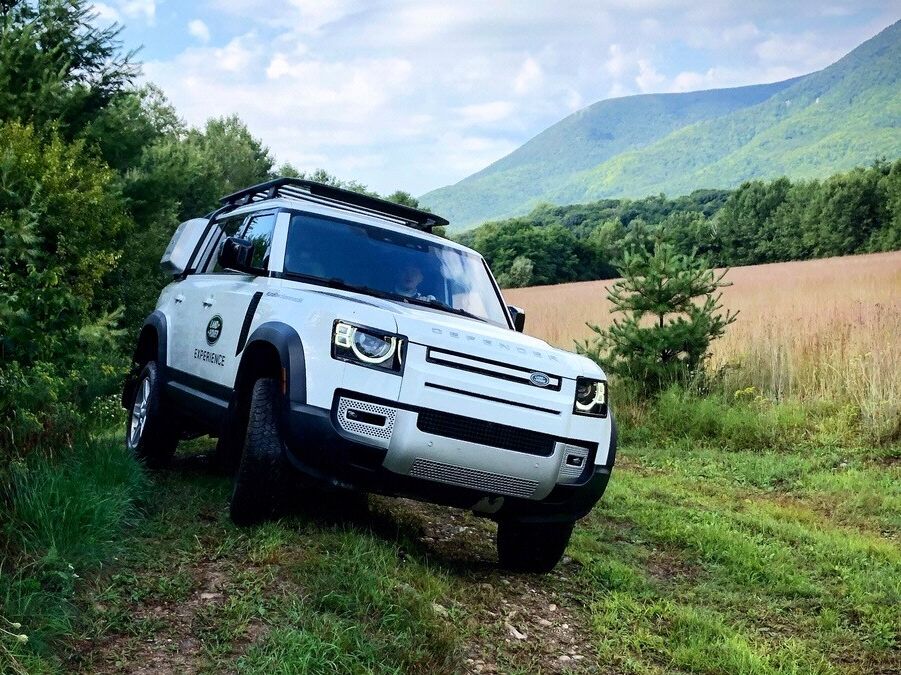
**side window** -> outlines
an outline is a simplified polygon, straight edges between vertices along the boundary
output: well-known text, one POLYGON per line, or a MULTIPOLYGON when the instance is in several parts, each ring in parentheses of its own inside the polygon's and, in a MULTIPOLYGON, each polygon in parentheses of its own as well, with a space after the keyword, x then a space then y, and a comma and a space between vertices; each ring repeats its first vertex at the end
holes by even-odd
POLYGON ((255 270, 265 271, 268 267, 271 247, 276 218, 276 213, 268 213, 252 216, 240 236, 251 241, 254 247, 252 265, 255 270))
POLYGON ((205 249, 200 259, 203 263, 197 267, 200 273, 221 273, 225 271, 218 264, 218 256, 222 242, 229 236, 235 236, 247 218, 246 214, 217 220, 213 227, 205 249))

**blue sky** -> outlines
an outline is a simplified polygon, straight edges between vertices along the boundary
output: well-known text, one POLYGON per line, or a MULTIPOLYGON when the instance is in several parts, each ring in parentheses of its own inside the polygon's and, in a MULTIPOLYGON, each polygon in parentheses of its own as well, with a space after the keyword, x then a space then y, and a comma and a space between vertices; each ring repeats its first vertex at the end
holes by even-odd
POLYGON ((545 128, 579 108, 605 98, 649 92, 686 91, 775 81, 823 68, 901 17, 901 0, 799 2, 768 0, 723 1, 625 0, 411 1, 307 0, 110 0, 94 3, 98 23, 121 22, 127 48, 140 47, 145 79, 158 83, 188 124, 201 125, 209 117, 238 113, 279 159, 303 169, 323 168, 345 179, 356 179, 383 193, 401 189, 417 194, 459 180, 502 157, 545 128))

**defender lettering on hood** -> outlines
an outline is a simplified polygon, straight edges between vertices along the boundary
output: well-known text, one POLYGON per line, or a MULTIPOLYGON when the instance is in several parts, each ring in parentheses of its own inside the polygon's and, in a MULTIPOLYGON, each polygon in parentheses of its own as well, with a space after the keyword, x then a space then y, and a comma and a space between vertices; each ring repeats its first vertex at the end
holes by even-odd
POLYGON ((512 345, 506 342, 482 336, 478 336, 454 330, 448 330, 436 327, 432 327, 431 332, 436 335, 445 335, 452 339, 459 340, 464 343, 479 343, 490 347, 494 347, 500 351, 524 355, 529 355, 538 358, 545 358, 549 361, 560 362, 556 355, 516 345, 512 345))

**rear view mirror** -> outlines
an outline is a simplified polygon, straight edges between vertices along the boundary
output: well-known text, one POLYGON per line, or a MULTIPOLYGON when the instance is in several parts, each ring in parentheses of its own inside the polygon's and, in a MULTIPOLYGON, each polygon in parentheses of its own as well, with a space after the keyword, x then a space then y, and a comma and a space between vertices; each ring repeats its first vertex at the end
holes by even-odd
POLYGON ((525 313, 523 309, 512 305, 507 307, 509 313, 515 329, 518 332, 523 332, 525 320, 525 313))
POLYGON ((160 264, 163 271, 174 276, 180 275, 186 271, 191 258, 209 222, 207 218, 196 218, 184 222, 179 225, 172 237, 161 259, 160 264))
POLYGON ((223 244, 220 252, 218 261, 221 268, 247 272, 252 270, 254 246, 251 240, 235 237, 228 237, 223 244))

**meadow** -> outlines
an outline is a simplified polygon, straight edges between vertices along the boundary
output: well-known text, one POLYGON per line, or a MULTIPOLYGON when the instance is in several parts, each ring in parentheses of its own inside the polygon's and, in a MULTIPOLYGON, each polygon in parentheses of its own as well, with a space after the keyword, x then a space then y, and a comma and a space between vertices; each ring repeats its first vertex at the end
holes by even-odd
MULTIPOLYGON (((651 402, 613 399, 622 434, 617 463, 607 494, 576 530, 565 558, 549 576, 510 574, 496 567, 493 523, 452 509, 376 497, 350 504, 313 492, 299 492, 296 510, 279 521, 240 529, 228 520, 230 481, 209 459, 214 442, 203 438, 184 445, 170 471, 147 472, 124 452, 113 406, 100 430, 61 463, 35 458, 15 466, 6 534, 27 557, 27 565, 0 568, 5 635, 0 633, 0 672, 171 673, 548 673, 863 674, 901 672, 901 447, 891 431, 898 408, 901 253, 733 269, 723 302, 743 314, 716 348, 710 368, 726 370, 707 393, 673 388, 651 402)), ((528 310, 527 330, 565 347, 588 334, 584 320, 608 321, 603 282, 509 291, 507 298, 528 310)))
MULTIPOLYGON (((827 401, 854 406, 868 428, 879 437, 897 435, 901 401, 901 251, 816 260, 748 266, 731 269, 724 278, 733 285, 723 290, 722 307, 740 311, 738 320, 712 348, 710 370, 719 375, 727 395, 740 391, 777 400, 827 401)), ((505 290, 506 301, 524 308, 527 312, 526 331, 564 349, 572 349, 575 341, 593 336, 586 323, 608 326, 613 318, 606 295, 610 280, 505 290)))

